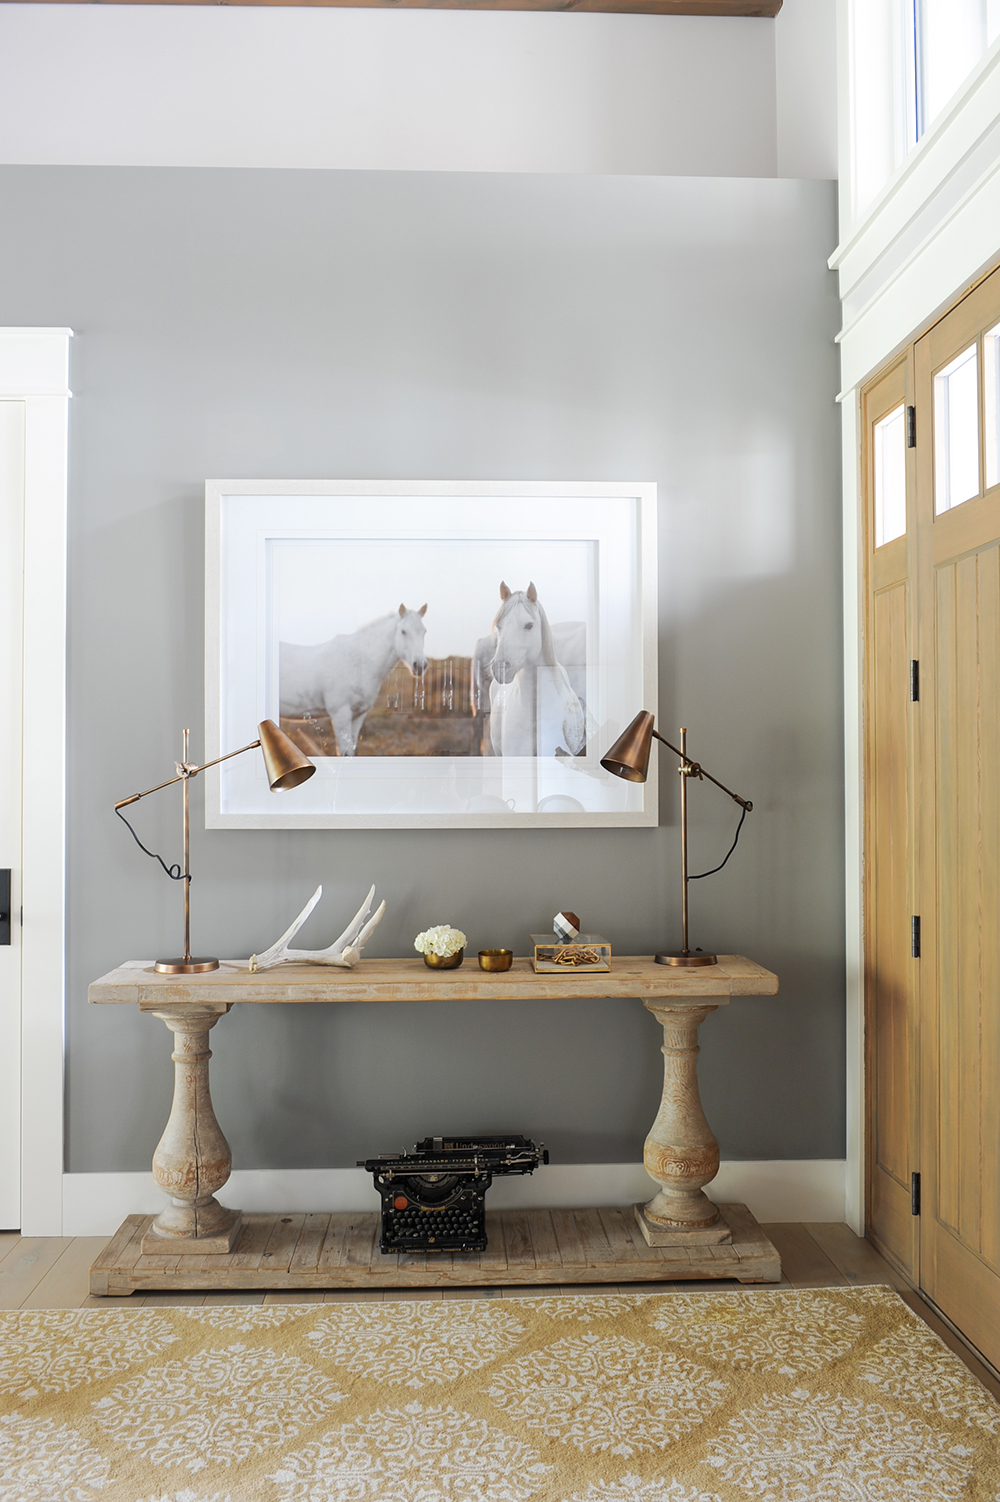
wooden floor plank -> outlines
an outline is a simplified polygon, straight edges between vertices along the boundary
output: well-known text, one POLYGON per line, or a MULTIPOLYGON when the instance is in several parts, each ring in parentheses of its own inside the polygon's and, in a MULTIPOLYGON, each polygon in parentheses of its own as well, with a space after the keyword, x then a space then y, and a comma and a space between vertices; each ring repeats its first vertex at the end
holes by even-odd
POLYGON ((845 1223, 805 1223, 805 1229, 849 1284, 886 1284, 900 1290, 908 1287, 904 1279, 893 1271, 889 1265, 869 1243, 856 1235, 845 1223))
POLYGON ((204 1294, 204 1307, 218 1304, 223 1305, 259 1305, 265 1301, 265 1295, 263 1291, 257 1290, 227 1290, 213 1291, 209 1290, 204 1294))
POLYGON ((90 1266, 105 1244, 105 1238, 80 1237, 73 1239, 68 1247, 23 1301, 21 1307, 27 1309, 68 1309, 80 1307, 89 1296, 90 1266))
POLYGON ((262 1300, 264 1304, 299 1304, 320 1303, 324 1301, 326 1291, 318 1289, 289 1289, 285 1290, 271 1290, 264 1294, 262 1300))
POLYGON ((33 1238, 20 1238, 0 1264, 0 1308, 18 1309, 71 1245, 72 1238, 33 1238))
POLYGON ((89 1295, 82 1300, 79 1307, 109 1309, 119 1308, 132 1309, 140 1307, 144 1304, 145 1296, 139 1292, 122 1295, 89 1295))
POLYGON ((145 1294, 144 1305, 148 1307, 201 1307, 205 1304, 206 1294, 195 1290, 184 1291, 152 1290, 145 1294))
POLYGON ((792 1287, 813 1288, 845 1286, 848 1281, 802 1224, 762 1225, 763 1230, 780 1254, 783 1273, 792 1287))

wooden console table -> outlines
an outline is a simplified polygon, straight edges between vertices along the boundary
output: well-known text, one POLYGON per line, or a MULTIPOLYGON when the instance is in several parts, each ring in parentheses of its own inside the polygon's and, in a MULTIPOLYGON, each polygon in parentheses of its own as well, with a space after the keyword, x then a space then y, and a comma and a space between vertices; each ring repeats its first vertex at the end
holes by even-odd
POLYGON ((250 974, 246 962, 224 962, 217 972, 187 976, 157 974, 149 962, 129 962, 89 986, 91 1004, 132 1004, 162 1019, 174 1037, 175 1084, 171 1113, 153 1159, 153 1175, 171 1202, 158 1217, 129 1216, 91 1269, 91 1293, 120 1295, 153 1289, 354 1287, 646 1281, 715 1277, 765 1283, 780 1279, 779 1256, 744 1206, 715 1206, 703 1192, 719 1168, 719 1149, 702 1110, 696 1072, 698 1028, 706 1016, 735 996, 774 995, 778 977, 742 956, 721 956, 716 966, 688 970, 657 965, 650 956, 616 958, 611 973, 535 974, 529 959, 517 959, 507 973, 484 973, 468 961, 456 971, 431 971, 419 960, 364 960, 352 971, 303 965, 250 974), (525 999, 638 998, 663 1026, 664 1084, 660 1107, 645 1144, 644 1165, 661 1189, 646 1206, 596 1210, 487 1213, 489 1245, 483 1254, 380 1254, 377 1213, 247 1216, 222 1206, 214 1197, 231 1175, 231 1150, 215 1117, 209 1088, 209 1032, 233 1004, 520 1000, 525 999))

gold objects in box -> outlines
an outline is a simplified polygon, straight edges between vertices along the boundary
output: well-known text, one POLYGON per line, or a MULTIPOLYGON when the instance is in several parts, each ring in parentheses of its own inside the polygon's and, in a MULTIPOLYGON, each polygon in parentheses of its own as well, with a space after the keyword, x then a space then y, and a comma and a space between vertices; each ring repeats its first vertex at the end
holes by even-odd
POLYGON ((531 934, 534 969, 536 973, 563 974, 601 972, 611 972, 611 944, 600 935, 580 933, 572 942, 564 942, 552 934, 531 934))

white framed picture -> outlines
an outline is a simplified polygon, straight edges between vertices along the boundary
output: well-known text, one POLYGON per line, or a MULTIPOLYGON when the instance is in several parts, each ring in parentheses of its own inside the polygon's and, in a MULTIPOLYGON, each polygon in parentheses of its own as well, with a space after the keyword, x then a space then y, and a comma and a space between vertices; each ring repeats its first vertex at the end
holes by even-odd
POLYGON ((208 828, 488 828, 656 825, 656 758, 643 785, 606 774, 599 760, 641 707, 656 712, 656 488, 654 484, 213 480, 206 482, 206 760, 254 740, 259 721, 272 718, 316 762, 317 774, 288 794, 271 794, 260 757, 239 757, 205 774, 208 828))

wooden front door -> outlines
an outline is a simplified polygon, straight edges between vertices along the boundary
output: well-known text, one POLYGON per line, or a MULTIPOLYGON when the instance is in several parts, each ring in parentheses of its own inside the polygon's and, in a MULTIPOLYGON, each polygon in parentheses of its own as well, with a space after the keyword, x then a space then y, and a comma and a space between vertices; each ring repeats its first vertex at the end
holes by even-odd
POLYGON ((921 673, 920 743, 914 791, 918 825, 917 908, 922 920, 920 971, 921 1131, 920 1283, 930 1297, 995 1365, 1000 1366, 1000 470, 1000 272, 992 274, 914 346, 914 375, 917 397, 916 500, 913 547, 915 626, 921 673))
POLYGON ((864 391, 862 401, 865 514, 866 978, 869 1235, 993 1364, 1000 1367, 1000 275, 999 270, 983 281, 864 391))

